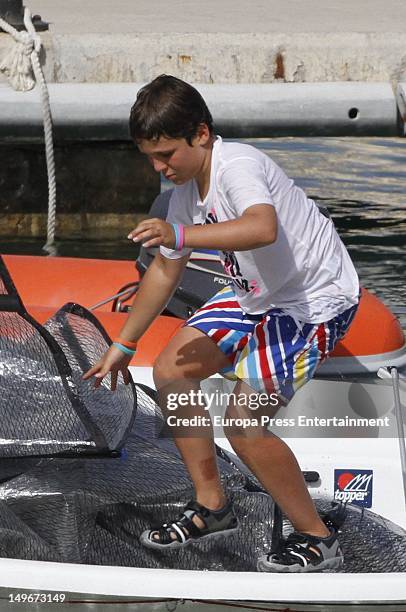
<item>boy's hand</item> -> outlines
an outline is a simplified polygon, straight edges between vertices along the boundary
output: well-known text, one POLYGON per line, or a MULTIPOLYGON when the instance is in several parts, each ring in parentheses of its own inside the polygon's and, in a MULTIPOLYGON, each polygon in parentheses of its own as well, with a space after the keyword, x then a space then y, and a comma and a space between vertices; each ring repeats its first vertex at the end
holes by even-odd
POLYGON ((157 218, 152 218, 140 222, 136 228, 129 233, 128 238, 136 242, 142 242, 144 247, 160 246, 161 245, 173 249, 176 241, 175 231, 172 225, 161 219, 157 218))
POLYGON ((111 390, 116 391, 118 372, 121 371, 125 384, 129 384, 130 378, 128 367, 132 357, 131 355, 127 355, 115 346, 110 346, 99 361, 89 370, 82 376, 83 380, 87 380, 93 376, 96 378, 94 386, 97 388, 101 385, 103 378, 111 371, 111 390))

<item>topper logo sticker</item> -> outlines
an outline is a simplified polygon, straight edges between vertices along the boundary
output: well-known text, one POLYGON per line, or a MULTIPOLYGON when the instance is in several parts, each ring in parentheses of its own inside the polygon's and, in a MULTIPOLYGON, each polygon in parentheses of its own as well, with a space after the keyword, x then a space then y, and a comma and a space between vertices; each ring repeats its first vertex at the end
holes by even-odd
POLYGON ((372 494, 373 474, 373 470, 335 469, 334 474, 334 501, 349 502, 369 509, 372 505, 372 494))

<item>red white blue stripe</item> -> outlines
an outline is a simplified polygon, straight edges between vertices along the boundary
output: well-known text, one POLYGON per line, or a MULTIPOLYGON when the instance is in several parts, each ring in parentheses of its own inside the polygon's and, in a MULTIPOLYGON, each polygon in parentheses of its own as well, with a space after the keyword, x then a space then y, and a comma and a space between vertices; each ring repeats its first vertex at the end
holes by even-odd
POLYGON ((317 368, 333 349, 338 340, 345 334, 355 314, 357 307, 353 307, 329 321, 320 324, 304 323, 296 320, 282 309, 274 308, 263 314, 253 315, 245 313, 241 308, 231 287, 226 287, 216 294, 187 321, 186 325, 197 328, 210 337, 230 360, 230 367, 222 372, 225 376, 242 379, 259 392, 277 393, 285 401, 289 401, 300 387, 312 378, 317 368))

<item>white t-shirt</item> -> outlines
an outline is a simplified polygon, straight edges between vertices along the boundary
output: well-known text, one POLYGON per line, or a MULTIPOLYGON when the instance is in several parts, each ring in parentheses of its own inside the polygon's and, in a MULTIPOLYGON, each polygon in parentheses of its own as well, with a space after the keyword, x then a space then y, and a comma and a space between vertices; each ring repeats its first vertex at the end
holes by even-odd
MULTIPOLYGON (((225 271, 230 275, 237 298, 243 310, 251 314, 263 313, 273 307, 282 308, 299 321, 315 323, 325 322, 357 303, 359 291, 358 277, 350 258, 331 221, 322 214, 314 202, 305 195, 268 156, 250 145, 224 141, 218 136, 213 146, 209 192, 202 202, 200 198, 197 184, 194 179, 180 186, 175 187, 169 203, 167 221, 186 225, 218 223, 239 218, 248 207, 257 204, 268 204, 275 207, 278 224, 277 239, 273 244, 249 251, 229 252, 220 252, 225 271)), ((173 259, 189 254, 192 249, 184 249, 180 252, 160 246, 161 255, 173 259)))

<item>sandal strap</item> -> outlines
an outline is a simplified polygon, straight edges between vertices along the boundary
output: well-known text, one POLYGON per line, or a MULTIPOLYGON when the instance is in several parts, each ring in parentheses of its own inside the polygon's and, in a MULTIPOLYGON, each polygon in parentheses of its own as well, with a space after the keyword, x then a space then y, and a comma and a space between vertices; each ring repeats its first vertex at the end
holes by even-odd
POLYGON ((149 533, 149 537, 151 541, 155 541, 161 544, 171 544, 174 540, 172 536, 174 534, 178 542, 182 544, 192 537, 197 539, 202 536, 208 533, 236 526, 237 520, 233 512, 231 503, 228 503, 224 508, 219 511, 212 511, 199 503, 195 500, 191 500, 186 506, 178 518, 170 523, 166 523, 156 528, 152 528, 149 533), (196 515, 203 523, 204 527, 198 527, 192 519, 196 515), (152 537, 154 534, 158 534, 158 539, 152 537))
POLYGON ((204 528, 200 528, 196 525, 192 519, 194 515, 200 516, 195 512, 191 512, 185 509, 184 513, 181 516, 175 523, 184 531, 187 538, 191 536, 195 537, 199 537, 205 531, 206 523, 204 528))
POLYGON ((152 541, 156 541, 162 544, 169 544, 174 541, 171 535, 175 535, 178 542, 183 543, 191 537, 198 537, 202 534, 202 530, 191 520, 194 513, 190 516, 182 513, 179 518, 170 523, 166 523, 158 527, 150 529, 149 538, 152 541), (154 533, 158 535, 158 539, 153 537, 154 533))
POLYGON ((189 537, 189 535, 184 530, 182 525, 180 525, 180 522, 174 522, 170 524, 169 535, 172 530, 173 530, 178 540, 182 543, 184 543, 189 537))
POLYGON ((183 512, 190 510, 194 511, 194 513, 199 514, 201 515, 200 519, 201 518, 207 517, 212 511, 200 504, 195 500, 190 500, 185 507, 183 512))
POLYGON ((195 500, 193 500, 187 504, 184 512, 188 514, 191 510, 195 516, 195 513, 203 523, 205 527, 198 528, 200 536, 210 532, 221 530, 237 526, 237 519, 233 510, 232 503, 228 502, 224 507, 217 511, 211 510, 200 504, 195 500))
POLYGON ((276 559, 287 565, 298 563, 303 566, 310 564, 317 565, 323 560, 323 555, 317 545, 319 540, 318 538, 296 532, 292 532, 286 540, 282 540, 278 548, 275 552, 268 555, 268 560, 274 560, 276 559))
POLYGON ((160 527, 155 529, 151 529, 149 532, 149 540, 152 542, 156 542, 160 544, 169 544, 175 541, 171 536, 173 532, 179 542, 183 541, 179 533, 175 530, 172 531, 171 527, 166 524, 160 527), (154 535, 158 535, 158 538, 155 538, 154 535))

